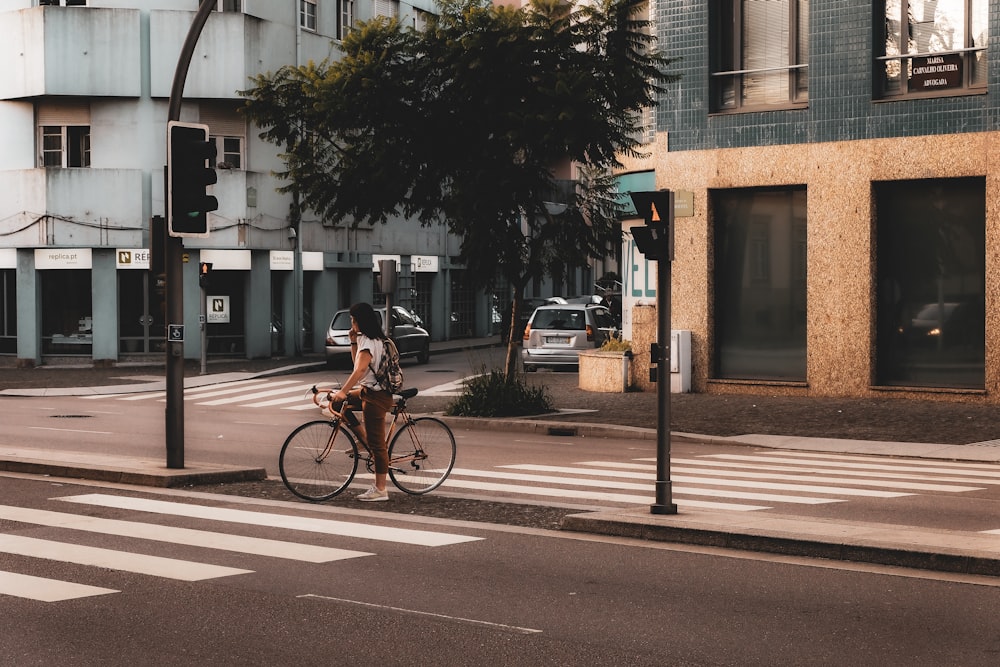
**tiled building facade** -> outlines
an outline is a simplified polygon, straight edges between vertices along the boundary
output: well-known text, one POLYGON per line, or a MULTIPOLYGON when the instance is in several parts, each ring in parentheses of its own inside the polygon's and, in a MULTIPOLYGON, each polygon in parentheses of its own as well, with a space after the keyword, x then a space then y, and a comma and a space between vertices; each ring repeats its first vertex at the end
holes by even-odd
POLYGON ((1000 160, 992 159, 1000 144, 999 51, 989 36, 1000 30, 1000 3, 993 0, 700 0, 656 0, 654 12, 660 49, 673 59, 680 81, 670 84, 658 110, 656 155, 629 165, 631 171, 655 173, 655 187, 685 194, 692 207, 675 220, 676 258, 672 266, 672 327, 692 331, 693 390, 713 392, 761 392, 819 396, 892 396, 1000 402, 1000 254, 1000 160))

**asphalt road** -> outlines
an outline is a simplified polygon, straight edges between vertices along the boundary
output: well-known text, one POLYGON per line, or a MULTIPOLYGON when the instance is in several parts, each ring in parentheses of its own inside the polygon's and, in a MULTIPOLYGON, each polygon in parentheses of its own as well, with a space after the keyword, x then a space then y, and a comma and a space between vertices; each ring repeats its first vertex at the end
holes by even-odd
POLYGON ((0 664, 93 666, 114 664, 319 665, 343 664, 433 665, 908 665, 994 665, 1000 645, 994 615, 999 595, 994 582, 967 583, 950 576, 595 537, 264 501, 250 502, 178 491, 147 492, 6 476, 0 488, 0 536, 3 546, 0 586, 12 577, 40 577, 19 595, 0 594, 5 631, 0 639, 0 664), (35 599, 45 584, 62 591, 60 581, 104 589, 101 593, 45 602, 35 599), (322 561, 312 562, 293 555, 308 547, 322 561), (70 562, 97 555, 104 559, 98 566, 70 562), (198 571, 206 578, 183 581, 198 571))

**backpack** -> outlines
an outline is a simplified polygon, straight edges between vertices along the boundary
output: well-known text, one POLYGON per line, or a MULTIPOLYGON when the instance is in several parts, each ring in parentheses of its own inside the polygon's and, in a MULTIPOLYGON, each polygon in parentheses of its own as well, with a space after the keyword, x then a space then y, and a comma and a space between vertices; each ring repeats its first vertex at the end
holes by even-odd
POLYGON ((383 339, 384 350, 377 370, 369 365, 382 388, 392 393, 398 393, 403 387, 403 374, 400 365, 400 360, 398 351, 394 343, 391 339, 383 339))

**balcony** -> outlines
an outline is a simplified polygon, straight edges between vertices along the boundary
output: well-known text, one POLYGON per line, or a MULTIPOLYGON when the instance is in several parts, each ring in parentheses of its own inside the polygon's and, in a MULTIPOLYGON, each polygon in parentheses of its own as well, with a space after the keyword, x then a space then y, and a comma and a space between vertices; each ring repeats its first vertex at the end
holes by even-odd
POLYGON ((142 174, 141 170, 76 168, 54 169, 56 168, 0 171, 0 231, 4 231, 4 247, 76 246, 81 247, 143 247, 143 229, 148 223, 143 219, 142 200, 142 174))
POLYGON ((139 10, 83 7, 39 6, 15 11, 0 12, 0 61, 5 64, 0 70, 0 98, 9 100, 42 96, 97 96, 138 97, 141 92, 141 75, 140 14, 139 10))

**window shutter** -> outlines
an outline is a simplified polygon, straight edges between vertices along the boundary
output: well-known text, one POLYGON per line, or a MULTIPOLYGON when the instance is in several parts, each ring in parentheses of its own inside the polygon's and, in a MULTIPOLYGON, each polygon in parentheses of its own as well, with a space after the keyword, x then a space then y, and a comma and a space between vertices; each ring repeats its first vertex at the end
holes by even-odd
POLYGON ((209 125, 209 135, 217 136, 246 137, 246 120, 235 109, 225 105, 213 105, 201 104, 200 109, 200 122, 209 125))
POLYGON ((73 102, 48 102, 40 103, 37 108, 37 126, 90 126, 90 109, 88 101, 75 101, 73 102))

